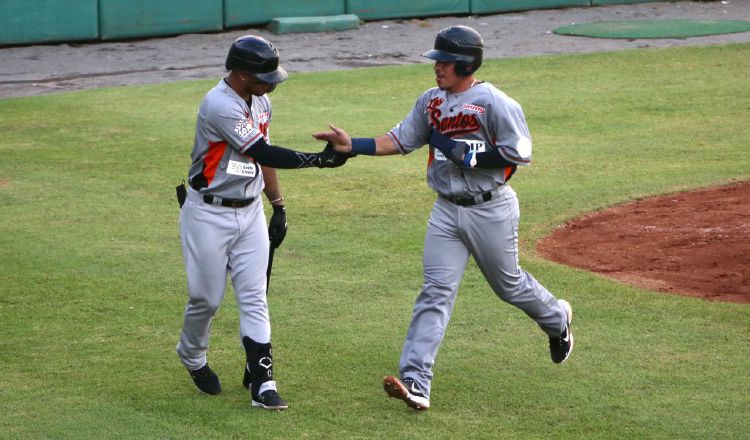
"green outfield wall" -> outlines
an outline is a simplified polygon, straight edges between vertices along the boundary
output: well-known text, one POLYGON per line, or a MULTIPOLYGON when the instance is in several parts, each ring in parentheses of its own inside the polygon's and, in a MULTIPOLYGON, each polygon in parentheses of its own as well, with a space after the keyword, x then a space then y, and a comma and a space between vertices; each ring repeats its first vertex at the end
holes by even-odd
POLYGON ((98 27, 98 0, 0 0, 0 44, 8 45, 65 41, 93 40, 99 38, 98 27))
POLYGON ((503 12, 520 11, 538 9, 547 9, 567 7, 573 7, 590 6, 590 0, 470 0, 470 12, 474 14, 499 13, 503 12))
POLYGON ((277 32, 301 32, 313 26, 315 31, 348 29, 351 25, 326 27, 328 23, 340 24, 342 15, 354 15, 363 20, 379 20, 384 19, 496 13, 526 10, 652 2, 661 0, 391 0, 282 0, 276 1, 258 0, 17 0, 0 0, 0 46, 42 43, 122 39, 173 35, 187 33, 220 31, 227 28, 265 25, 276 22, 277 32), (274 18, 310 17, 315 22, 278 21, 274 18))
POLYGON ((445 15, 467 15, 469 12, 469 0, 411 0, 407 1, 401 0, 346 0, 346 13, 356 15, 365 20, 374 20, 394 18, 419 17, 423 17, 445 15))
MULTIPOLYGON (((665 0, 591 0, 591 6, 607 5, 618 4, 633 4, 640 3, 659 2, 665 0)), ((741 1, 747 1, 745 0, 738 0, 741 1)))
POLYGON ((181 34, 186 33, 214 31, 219 31, 223 29, 223 0, 174 0, 166 1, 144 0, 99 0, 99 28, 100 38, 105 40, 114 39, 181 34))
POLYGON ((272 2, 261 0, 224 0, 224 27, 230 28, 245 25, 265 24, 271 22, 274 18, 291 17, 332 16, 345 14, 345 0, 320 0, 316 1, 302 0, 288 0, 272 2))

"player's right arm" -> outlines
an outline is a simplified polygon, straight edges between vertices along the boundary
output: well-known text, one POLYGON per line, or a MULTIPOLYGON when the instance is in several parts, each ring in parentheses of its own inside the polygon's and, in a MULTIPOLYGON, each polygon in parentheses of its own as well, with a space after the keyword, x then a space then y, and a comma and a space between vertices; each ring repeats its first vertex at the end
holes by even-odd
POLYGON ((341 153, 383 156, 397 154, 406 154, 428 143, 430 131, 429 124, 425 110, 429 97, 430 90, 421 95, 406 118, 386 134, 371 138, 352 138, 343 130, 332 124, 330 126, 332 131, 313 133, 315 139, 328 141, 334 145, 335 150, 341 153))
POLYGON ((259 129, 253 125, 251 121, 236 108, 230 108, 229 110, 219 109, 212 113, 210 108, 207 116, 208 122, 219 135, 224 140, 242 155, 249 157, 260 165, 280 169, 290 169, 310 167, 326 168, 340 166, 346 161, 344 157, 340 157, 331 151, 331 147, 318 153, 308 153, 268 144, 259 129))
POLYGON ((332 143, 335 150, 341 153, 358 154, 376 155, 380 156, 397 154, 399 151, 393 139, 388 135, 383 135, 372 138, 356 138, 352 139, 344 130, 332 124, 330 126, 332 131, 328 132, 321 132, 313 133, 314 138, 320 140, 324 140, 332 143))

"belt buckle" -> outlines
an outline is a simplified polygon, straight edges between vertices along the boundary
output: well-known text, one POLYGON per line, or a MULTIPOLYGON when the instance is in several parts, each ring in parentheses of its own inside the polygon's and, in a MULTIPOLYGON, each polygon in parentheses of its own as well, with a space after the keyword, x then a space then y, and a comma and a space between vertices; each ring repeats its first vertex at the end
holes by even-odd
POLYGON ((470 206, 475 204, 475 201, 473 197, 457 197, 452 199, 453 203, 459 206, 470 206))
POLYGON ((474 206, 492 200, 494 197, 494 191, 489 191, 475 196, 463 197, 456 197, 450 200, 455 204, 461 206, 474 206))

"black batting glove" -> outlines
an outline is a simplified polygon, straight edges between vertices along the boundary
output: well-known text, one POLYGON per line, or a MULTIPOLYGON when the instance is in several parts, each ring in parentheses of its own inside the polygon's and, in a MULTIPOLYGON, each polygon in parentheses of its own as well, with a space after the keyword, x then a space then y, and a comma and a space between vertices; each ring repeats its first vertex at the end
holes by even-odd
POLYGON ((278 248, 282 243, 285 237, 288 228, 285 209, 284 205, 273 205, 273 213, 270 220, 268 231, 270 244, 271 248, 278 248))
POLYGON ((340 153, 334 150, 333 146, 329 141, 322 152, 316 154, 317 158, 316 166, 320 168, 335 168, 344 165, 348 159, 355 156, 354 154, 346 153, 340 153))

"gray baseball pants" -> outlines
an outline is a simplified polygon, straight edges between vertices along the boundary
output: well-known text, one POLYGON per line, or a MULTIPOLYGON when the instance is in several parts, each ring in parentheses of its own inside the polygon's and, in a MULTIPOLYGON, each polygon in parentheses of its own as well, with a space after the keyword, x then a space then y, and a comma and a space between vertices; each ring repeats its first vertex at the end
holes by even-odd
POLYGON ((270 342, 271 332, 266 296, 266 273, 269 251, 269 241, 264 211, 260 198, 248 206, 236 209, 206 204, 199 193, 189 188, 187 200, 180 212, 180 233, 187 278, 189 300, 185 309, 183 329, 176 350, 183 364, 190 370, 201 368, 206 362, 212 320, 224 297, 228 272, 231 277, 239 310, 240 324, 240 339, 246 336, 261 344, 270 342))
POLYGON ((440 197, 435 202, 427 227, 424 249, 424 284, 414 306, 412 318, 400 358, 400 377, 413 379, 429 399, 433 365, 453 309, 459 283, 465 271, 469 256, 473 256, 483 275, 499 298, 521 309, 540 326, 543 331, 552 336, 560 336, 566 324, 566 315, 554 296, 532 276, 518 266, 518 240, 519 206, 515 191, 507 185, 500 188, 498 197, 482 204, 464 207, 456 205, 440 197))

